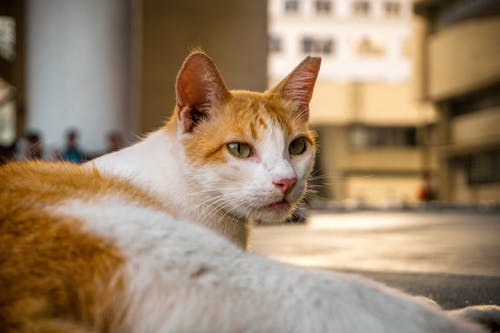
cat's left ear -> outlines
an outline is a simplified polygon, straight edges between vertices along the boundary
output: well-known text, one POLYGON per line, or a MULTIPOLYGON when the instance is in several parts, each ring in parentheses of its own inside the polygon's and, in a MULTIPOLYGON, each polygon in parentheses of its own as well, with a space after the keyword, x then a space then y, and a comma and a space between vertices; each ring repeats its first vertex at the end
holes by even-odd
POLYGON ((183 126, 184 132, 191 132, 200 121, 210 117, 210 112, 216 107, 224 103, 231 95, 220 76, 213 61, 205 54, 201 52, 194 52, 188 56, 178 74, 176 81, 176 95, 178 111, 178 116, 183 126))
POLYGON ((321 58, 308 56, 286 77, 276 86, 270 90, 271 93, 276 94, 295 103, 296 109, 302 119, 308 120, 309 116, 309 105, 312 95, 314 87, 319 71, 321 62, 321 58))

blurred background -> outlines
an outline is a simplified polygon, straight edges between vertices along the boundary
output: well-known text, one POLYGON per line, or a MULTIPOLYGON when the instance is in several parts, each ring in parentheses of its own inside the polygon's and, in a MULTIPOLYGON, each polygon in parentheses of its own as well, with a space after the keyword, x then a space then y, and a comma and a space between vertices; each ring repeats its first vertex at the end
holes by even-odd
POLYGON ((318 134, 320 148, 314 173, 313 192, 308 201, 308 210, 302 208, 292 222, 309 222, 293 226, 256 228, 253 250, 294 264, 361 271, 407 290, 423 293, 439 299, 443 286, 457 281, 459 291, 448 306, 469 304, 464 302, 500 302, 500 128, 500 1, 496 0, 192 0, 175 1, 147 0, 1 0, 0 7, 0 143, 2 160, 31 158, 64 159, 78 163, 133 142, 137 137, 157 128, 169 117, 174 104, 174 80, 181 63, 192 47, 201 47, 215 60, 229 88, 264 90, 278 82, 307 55, 322 56, 322 67, 311 105, 311 124, 318 134), (393 272, 466 274, 462 280, 425 275, 425 281, 435 281, 435 286, 416 284, 414 274, 407 280, 387 274, 393 272), (465 281, 476 281, 478 288, 464 292, 465 281), (479 281, 469 276, 483 276, 479 281))
POLYGON ((157 128, 167 119, 174 105, 174 79, 183 59, 191 47, 202 47, 215 59, 229 87, 263 90, 279 81, 306 55, 318 55, 324 59, 311 106, 311 121, 319 136, 320 148, 315 173, 315 193, 309 203, 316 206, 377 207, 414 205, 426 201, 494 206, 500 202, 500 2, 493 0, 449 1, 371 0, 299 0, 207 1, 113 0, 1 0, 0 12, 0 145, 4 156, 17 148, 17 156, 61 157, 73 136, 83 160, 134 141, 136 137, 157 128))

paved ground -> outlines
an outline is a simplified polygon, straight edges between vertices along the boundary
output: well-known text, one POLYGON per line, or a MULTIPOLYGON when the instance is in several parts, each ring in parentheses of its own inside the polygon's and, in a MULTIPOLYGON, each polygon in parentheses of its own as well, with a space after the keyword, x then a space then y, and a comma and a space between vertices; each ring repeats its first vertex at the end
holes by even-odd
POLYGON ((338 214, 313 213, 305 225, 256 226, 251 242, 253 251, 292 264, 309 267, 340 270, 364 275, 410 293, 423 295, 433 298, 445 308, 455 308, 475 304, 500 304, 500 214, 451 213, 379 212, 357 212, 338 214))

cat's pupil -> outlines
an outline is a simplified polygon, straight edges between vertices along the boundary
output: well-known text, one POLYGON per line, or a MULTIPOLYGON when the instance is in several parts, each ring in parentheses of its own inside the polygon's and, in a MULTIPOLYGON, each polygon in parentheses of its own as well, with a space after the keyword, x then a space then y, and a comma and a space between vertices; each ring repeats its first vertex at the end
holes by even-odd
POLYGON ((234 156, 240 158, 246 158, 252 155, 252 151, 249 145, 245 143, 238 142, 234 142, 232 143, 227 144, 227 148, 230 153, 234 156))
POLYGON ((289 148, 289 153, 292 155, 299 155, 303 153, 306 149, 306 143, 305 138, 301 137, 295 139, 290 143, 289 148))

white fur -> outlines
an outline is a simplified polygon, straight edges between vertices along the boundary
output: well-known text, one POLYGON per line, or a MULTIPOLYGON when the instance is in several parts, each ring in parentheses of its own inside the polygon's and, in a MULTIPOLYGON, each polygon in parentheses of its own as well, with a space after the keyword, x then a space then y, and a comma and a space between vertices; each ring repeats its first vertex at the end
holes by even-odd
POLYGON ((208 229, 185 221, 181 222, 166 213, 142 206, 117 195, 96 196, 90 201, 70 200, 48 210, 50 214, 78 216, 83 222, 86 231, 109 240, 119 248, 126 257, 124 272, 127 278, 125 287, 126 297, 122 305, 125 310, 123 322, 113 332, 138 332, 142 333, 177 332, 282 332, 395 333, 481 332, 480 330, 448 316, 434 307, 377 284, 349 275, 302 270, 284 265, 243 251, 208 229))
POLYGON ((154 132, 137 144, 117 152, 102 156, 88 163, 104 173, 128 178, 136 185, 152 192, 169 207, 173 207, 178 217, 187 220, 206 225, 240 246, 245 246, 248 235, 246 225, 251 218, 267 222, 282 222, 288 215, 291 210, 267 210, 262 207, 283 199, 283 195, 273 183, 276 179, 297 177, 297 183, 287 198, 290 203, 295 204, 303 194, 307 178, 312 167, 314 156, 313 148, 309 146, 304 154, 291 157, 288 153, 288 146, 293 139, 279 125, 269 121, 267 135, 252 143, 256 150, 256 158, 247 160, 234 157, 227 152, 227 163, 215 166, 211 165, 192 166, 186 160, 182 146, 183 134, 177 133, 172 134, 162 129, 154 132))
POLYGON ((158 131, 151 133, 148 137, 134 145, 113 153, 107 154, 89 162, 87 165, 94 166, 101 171, 105 173, 129 179, 135 185, 152 192, 163 202, 183 207, 184 199, 189 194, 189 190, 186 186, 183 176, 184 176, 185 162, 175 138, 167 136, 165 131, 158 130, 158 131))

